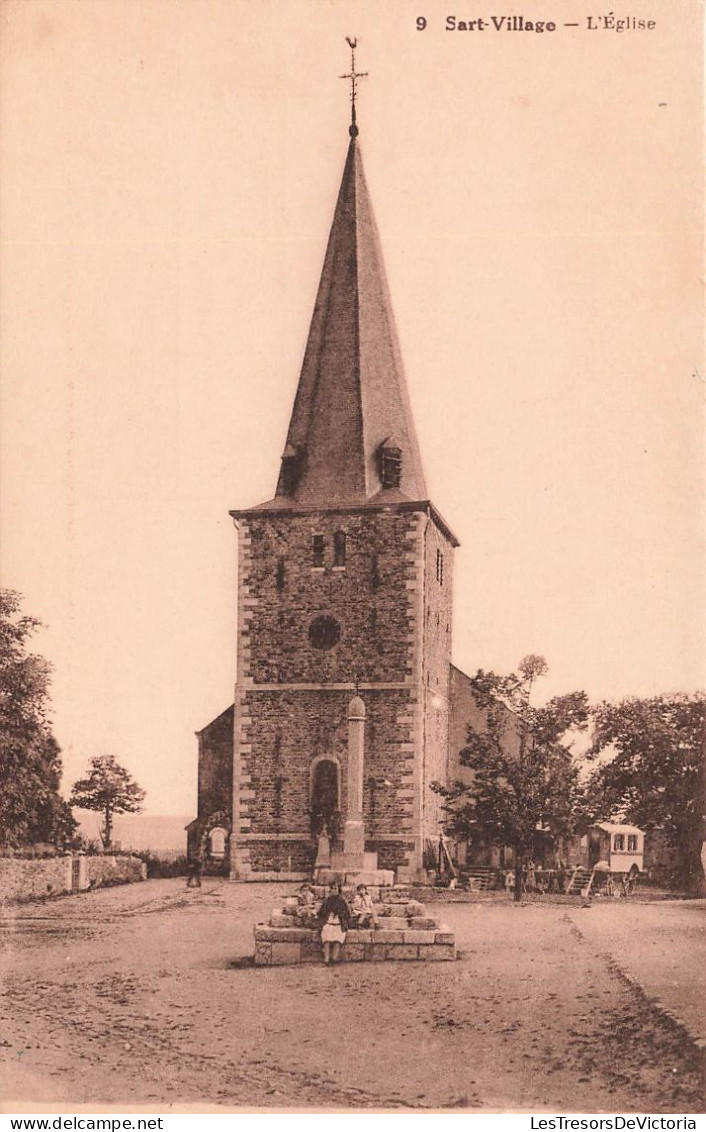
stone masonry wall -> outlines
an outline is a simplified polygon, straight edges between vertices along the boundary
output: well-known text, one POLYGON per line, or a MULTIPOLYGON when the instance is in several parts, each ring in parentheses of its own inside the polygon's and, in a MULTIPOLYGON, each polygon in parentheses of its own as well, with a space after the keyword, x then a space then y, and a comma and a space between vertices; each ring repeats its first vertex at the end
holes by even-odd
POLYGON ((230 813, 232 801, 233 739, 233 708, 231 705, 198 734, 199 750, 198 777, 198 816, 204 820, 217 811, 230 813))
MULTIPOLYGON (((255 834, 285 830, 310 835, 310 808, 313 762, 319 756, 331 759, 340 766, 340 810, 345 813, 347 802, 347 708, 351 698, 350 691, 335 690, 327 692, 251 691, 246 698, 252 720, 247 729, 251 751, 243 756, 243 763, 249 776, 251 797, 243 801, 240 812, 249 820, 248 832, 255 834), (278 801, 278 778, 281 784, 278 801)), ((376 786, 374 824, 377 835, 405 831, 404 818, 411 818, 411 803, 400 796, 405 777, 411 772, 412 750, 401 750, 399 717, 409 704, 409 693, 402 691, 366 692, 366 724, 365 775, 390 784, 376 786)), ((370 830, 371 791, 366 788, 364 800, 366 829, 370 830)))
POLYGON ((433 781, 446 782, 448 773, 448 746, 450 703, 450 667, 452 636, 453 598, 453 568, 454 548, 448 537, 431 519, 425 531, 424 566, 424 590, 422 679, 424 688, 424 754, 421 781, 421 822, 424 839, 437 840, 441 827, 441 798, 430 788, 433 781))
MULTIPOLYGON (((0 857, 0 902, 11 903, 72 893, 72 855, 66 855, 37 859, 29 859, 5 857, 0 857)), ((104 855, 80 856, 77 881, 78 891, 110 883, 125 883, 146 879, 146 864, 137 857, 104 855)))
MULTIPOLYGON (((451 703, 448 760, 448 779, 451 783, 459 781, 467 785, 473 784, 474 771, 461 764, 460 753, 467 744, 469 732, 484 733, 488 728, 488 710, 480 706, 474 695, 469 677, 455 666, 450 667, 450 693, 451 703)), ((495 708, 500 727, 500 741, 508 752, 518 754, 521 737, 519 718, 499 701, 495 708)), ((473 864, 501 864, 500 850, 496 847, 490 847, 476 841, 471 846, 473 864)), ((509 865, 512 860, 512 852, 507 846, 504 852, 504 864, 509 865)), ((466 845, 462 842, 457 849, 461 854, 460 861, 466 862, 466 845)))
POLYGON ((470 784, 473 778, 473 772, 460 764, 460 752, 466 746, 469 727, 478 732, 484 731, 487 726, 487 712, 478 705, 472 690, 469 677, 459 669, 452 665, 450 676, 451 709, 449 739, 449 780, 453 782, 457 780, 470 784))
POLYGON ((136 856, 116 856, 100 854, 86 857, 87 876, 90 887, 98 887, 110 884, 129 883, 146 880, 147 876, 146 863, 136 856))
POLYGON ((67 855, 42 859, 0 858, 0 902, 15 902, 63 894, 71 891, 72 883, 72 870, 71 857, 67 855))
POLYGON ((405 536, 416 518, 408 513, 334 514, 319 511, 309 516, 252 518, 240 533, 249 539, 246 584, 253 616, 239 631, 247 634, 249 654, 248 674, 255 683, 323 683, 345 681, 400 681, 409 675, 409 606, 406 588, 405 536), (312 649, 308 634, 313 617, 329 614, 341 623, 340 642, 330 650, 312 649), (346 537, 346 566, 334 566, 334 534, 340 530, 346 537), (324 566, 313 566, 313 539, 316 534, 324 538, 324 566))
MULTIPOLYGON (((261 868, 272 868, 292 853, 298 859, 302 853, 287 841, 285 850, 279 842, 281 833, 302 835, 312 865, 316 846, 311 834, 311 791, 315 759, 322 757, 338 763, 340 779, 339 807, 344 815, 347 803, 347 710, 352 690, 302 691, 286 690, 247 691, 244 702, 249 750, 241 754, 242 775, 247 779, 247 789, 241 792, 238 833, 247 846, 252 869, 257 858, 261 868), (273 834, 272 863, 268 863, 266 846, 259 840, 265 834, 273 834)), ((412 788, 414 767, 412 736, 411 691, 400 690, 366 690, 366 746, 364 812, 368 840, 375 840, 382 861, 393 858, 396 866, 405 855, 388 840, 394 836, 407 846, 413 839, 412 788)))
MULTIPOLYGON (((460 752, 466 746, 469 728, 480 733, 486 731, 488 726, 488 712, 478 704, 473 693, 469 677, 457 668, 452 666, 451 671, 451 711, 449 741, 449 766, 448 775, 450 781, 459 780, 469 785, 473 780, 473 772, 460 763, 460 752)), ((495 709, 499 714, 501 742, 508 751, 518 753, 521 735, 519 718, 499 701, 495 709)))
POLYGON ((437 691, 447 699, 449 694, 449 673, 452 644, 454 546, 434 522, 430 521, 426 530, 425 545, 424 642, 424 681, 432 691, 437 691), (440 569, 437 568, 437 555, 441 556, 440 569))
POLYGON ((357 684, 366 705, 365 815, 367 835, 380 855, 380 865, 403 863, 414 841, 415 749, 418 745, 419 687, 415 680, 418 610, 418 535, 422 513, 392 511, 384 513, 319 513, 288 517, 263 515, 241 520, 239 570, 238 684, 236 688, 234 812, 238 815, 234 843, 234 875, 245 877, 281 866, 282 859, 313 863, 314 846, 310 824, 311 771, 316 758, 331 758, 340 768, 340 809, 345 813, 347 741, 346 711, 357 684), (338 641, 328 650, 312 647, 308 626, 320 615, 335 618, 341 628, 338 641), (334 533, 346 533, 346 565, 334 565, 334 533), (323 566, 314 564, 313 536, 324 536, 323 566))

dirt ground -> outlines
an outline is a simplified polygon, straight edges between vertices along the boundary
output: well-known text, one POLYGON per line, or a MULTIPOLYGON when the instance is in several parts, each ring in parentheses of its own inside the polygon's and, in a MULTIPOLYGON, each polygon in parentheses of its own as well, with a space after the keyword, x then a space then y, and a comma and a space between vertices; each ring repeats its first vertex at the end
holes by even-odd
MULTIPOLYGON (((186 890, 182 879, 122 887, 25 906, 3 917, 2 1000, 0 1042, 0 1082, 7 1112, 17 1102, 133 1106, 180 1110, 180 1106, 313 1107, 672 1113, 703 1111, 702 1053, 621 974, 597 936, 581 928, 580 912, 558 905, 530 904, 517 907, 503 899, 438 907, 434 911, 456 931, 460 957, 456 963, 398 963, 253 969, 243 962, 252 951, 252 925, 278 903, 285 886, 235 885, 208 879, 200 890, 186 890)), ((631 936, 649 950, 651 929, 643 914, 631 936)), ((689 971, 695 942, 687 937, 680 950, 681 971, 689 971)), ((627 928, 633 908, 615 908, 627 928)), ((682 937, 674 932, 675 955, 682 937)))

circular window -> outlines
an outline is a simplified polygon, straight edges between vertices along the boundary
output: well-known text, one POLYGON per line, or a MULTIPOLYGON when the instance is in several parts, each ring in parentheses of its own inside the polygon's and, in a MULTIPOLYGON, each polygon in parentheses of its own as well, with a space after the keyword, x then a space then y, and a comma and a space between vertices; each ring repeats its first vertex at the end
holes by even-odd
POLYGON ((309 628, 309 637, 311 645, 315 648, 321 650, 327 650, 335 646, 340 639, 340 626, 337 620, 332 616, 324 615, 314 619, 309 628))

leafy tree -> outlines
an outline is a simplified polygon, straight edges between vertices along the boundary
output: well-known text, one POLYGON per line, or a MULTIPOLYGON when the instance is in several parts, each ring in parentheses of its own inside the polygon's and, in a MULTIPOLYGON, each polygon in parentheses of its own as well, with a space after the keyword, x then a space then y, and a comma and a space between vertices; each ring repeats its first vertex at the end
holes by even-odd
POLYGON ((59 794, 62 767, 59 747, 52 733, 48 717, 48 694, 50 667, 46 659, 28 652, 28 640, 41 624, 36 618, 21 614, 21 595, 3 588, 0 592, 0 842, 17 848, 36 841, 64 842, 72 836, 75 825, 69 807, 59 794))
POLYGON ((646 699, 628 698, 616 703, 602 703, 593 710, 594 733, 590 757, 608 759, 597 766, 589 782, 587 792, 592 811, 603 818, 607 814, 625 819, 648 831, 661 829, 674 850, 680 879, 688 892, 704 892, 704 872, 701 861, 706 803, 706 694, 661 695, 646 699))
POLYGON ((112 755, 102 755, 90 760, 88 776, 75 782, 71 794, 71 803, 79 808, 101 812, 104 819, 103 827, 100 832, 104 848, 109 848, 112 842, 113 814, 140 812, 146 793, 134 780, 127 770, 121 766, 112 755))
POLYGON ((481 838, 486 844, 511 846, 515 853, 515 899, 520 900, 522 868, 538 828, 547 829, 555 838, 572 832, 580 812, 581 792, 577 767, 569 746, 559 743, 573 730, 585 730, 588 719, 588 702, 584 691, 556 697, 542 707, 535 707, 529 702, 534 682, 549 670, 544 658, 533 655, 523 658, 516 673, 504 676, 480 670, 470 682, 477 702, 486 712, 486 730, 476 731, 469 727, 467 746, 460 752, 460 763, 474 771, 472 784, 457 782, 447 787, 435 783, 434 789, 445 798, 446 830, 456 836, 481 838))

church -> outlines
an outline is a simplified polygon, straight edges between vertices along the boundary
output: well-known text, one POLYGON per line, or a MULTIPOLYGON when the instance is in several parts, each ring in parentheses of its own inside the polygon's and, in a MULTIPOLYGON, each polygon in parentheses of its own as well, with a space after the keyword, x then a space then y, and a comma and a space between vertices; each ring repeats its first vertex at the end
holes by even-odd
POLYGON ((189 852, 236 880, 301 879, 311 876, 322 829, 336 842, 347 803, 347 711, 353 696, 363 700, 365 715, 362 805, 366 850, 401 881, 424 878, 438 846, 441 823, 440 799, 431 785, 464 776, 457 762, 470 723, 481 721, 465 675, 451 664, 454 556, 459 542, 427 491, 374 215, 365 179, 355 109, 355 67, 348 148, 274 497, 252 508, 230 511, 238 531, 237 674, 233 704, 198 733, 198 817, 187 827, 189 852))

